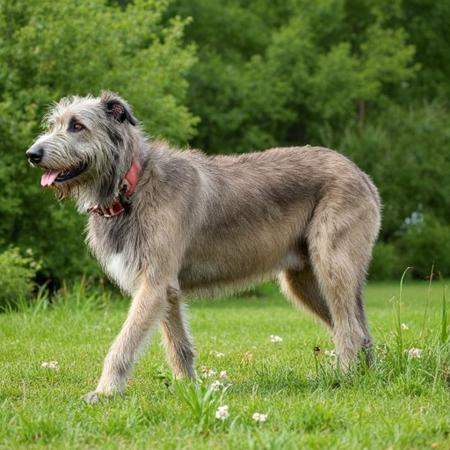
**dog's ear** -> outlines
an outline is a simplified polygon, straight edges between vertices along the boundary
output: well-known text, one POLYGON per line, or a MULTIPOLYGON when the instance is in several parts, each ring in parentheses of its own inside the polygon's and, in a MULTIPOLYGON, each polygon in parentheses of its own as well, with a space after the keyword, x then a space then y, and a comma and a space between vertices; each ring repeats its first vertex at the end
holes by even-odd
POLYGON ((115 120, 120 123, 127 121, 132 125, 135 126, 139 123, 134 116, 129 105, 123 100, 120 97, 108 92, 104 92, 101 97, 101 101, 104 106, 107 113, 109 115, 115 120))

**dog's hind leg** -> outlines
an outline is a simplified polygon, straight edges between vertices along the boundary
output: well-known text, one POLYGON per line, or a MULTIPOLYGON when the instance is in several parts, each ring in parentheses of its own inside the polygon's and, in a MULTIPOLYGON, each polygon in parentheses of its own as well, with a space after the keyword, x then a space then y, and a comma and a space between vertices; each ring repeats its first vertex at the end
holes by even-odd
POLYGON ((190 334, 184 311, 184 306, 181 301, 179 292, 176 288, 169 287, 167 294, 168 296, 169 308, 166 315, 161 322, 161 333, 169 364, 172 368, 176 377, 185 377, 196 378, 194 362, 195 362, 195 353, 191 335, 190 334))
POLYGON ((330 311, 324 297, 321 292, 315 276, 310 266, 306 265, 302 270, 288 270, 280 274, 279 279, 281 290, 294 305, 300 307, 305 307, 308 311, 312 312, 314 317, 319 318, 328 328, 332 328, 332 319, 330 311))
POLYGON ((139 287, 135 294, 126 320, 119 334, 112 345, 105 359, 102 374, 95 391, 85 396, 85 402, 94 403, 99 400, 99 395, 109 396, 124 390, 127 380, 133 365, 150 331, 166 314, 168 309, 167 294, 167 285, 151 285, 147 277, 142 276, 139 287))
POLYGON ((366 277, 366 271, 370 258, 371 250, 377 229, 377 215, 369 209, 344 217, 345 209, 341 208, 341 216, 331 214, 332 207, 324 210, 319 210, 312 222, 309 234, 309 249, 312 266, 322 292, 330 309, 333 325, 332 332, 340 365, 344 370, 355 362, 360 351, 365 351, 368 363, 370 361, 370 354, 371 338, 362 302, 362 291, 366 277), (367 218, 365 222, 361 217, 367 218))

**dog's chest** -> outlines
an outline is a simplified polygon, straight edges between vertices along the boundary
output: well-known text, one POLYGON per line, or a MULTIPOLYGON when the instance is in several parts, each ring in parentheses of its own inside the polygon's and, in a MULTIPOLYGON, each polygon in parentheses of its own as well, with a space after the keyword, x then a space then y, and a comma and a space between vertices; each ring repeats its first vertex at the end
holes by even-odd
POLYGON ((137 273, 134 264, 127 257, 125 252, 120 253, 113 253, 103 261, 103 265, 107 273, 117 284, 121 289, 131 294, 134 290, 136 282, 137 273))
POLYGON ((134 293, 138 272, 138 255, 133 255, 132 248, 135 247, 132 236, 128 235, 128 239, 126 239, 126 234, 116 229, 112 224, 91 220, 89 225, 88 238, 88 243, 108 276, 124 291, 130 294, 134 293))

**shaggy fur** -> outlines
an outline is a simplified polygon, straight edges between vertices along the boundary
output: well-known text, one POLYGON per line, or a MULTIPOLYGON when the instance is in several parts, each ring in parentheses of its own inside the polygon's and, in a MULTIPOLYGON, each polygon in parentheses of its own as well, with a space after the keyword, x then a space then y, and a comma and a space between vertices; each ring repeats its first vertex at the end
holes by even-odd
POLYGON ((44 152, 40 167, 58 170, 85 163, 88 168, 75 179, 53 185, 60 195, 75 197, 80 211, 86 212, 95 205, 110 206, 133 159, 139 160, 142 168, 136 190, 131 199, 131 209, 113 218, 90 214, 87 242, 110 277, 133 298, 127 318, 105 360, 102 374, 96 390, 87 396, 87 401, 97 402, 99 394, 110 395, 123 390, 138 353, 150 330, 159 324, 171 366, 177 376, 195 376, 193 343, 184 316, 181 293, 209 295, 240 289, 262 280, 278 277, 283 291, 295 305, 306 307, 330 329, 340 363, 346 369, 355 359, 359 351, 370 346, 371 339, 363 307, 362 294, 372 248, 380 227, 380 200, 376 189, 367 175, 345 157, 329 149, 314 147, 279 148, 236 156, 207 156, 198 151, 178 151, 146 137, 125 101, 114 94, 105 93, 100 97, 72 97, 55 104, 47 118, 48 131, 38 139, 30 150, 40 147, 44 152), (74 133, 71 127, 74 121, 81 123, 84 129, 74 133))

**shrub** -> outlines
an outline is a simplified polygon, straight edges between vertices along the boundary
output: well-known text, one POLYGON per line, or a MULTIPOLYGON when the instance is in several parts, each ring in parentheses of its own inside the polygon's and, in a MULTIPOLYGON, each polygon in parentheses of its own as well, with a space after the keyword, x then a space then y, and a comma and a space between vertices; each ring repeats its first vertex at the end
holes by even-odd
POLYGON ((434 272, 447 276, 450 274, 450 226, 441 222, 431 215, 425 215, 423 219, 414 224, 409 225, 405 233, 399 241, 399 246, 404 264, 414 268, 413 275, 421 277, 425 277, 430 274, 431 268, 434 265, 434 272))
POLYGON ((400 277, 405 267, 403 265, 397 249, 393 244, 389 243, 378 242, 375 246, 373 252, 373 257, 369 272, 370 279, 376 280, 397 279, 400 277))
POLYGON ((9 306, 14 306, 19 302, 27 299, 31 296, 34 286, 34 280, 36 273, 40 265, 33 260, 31 251, 27 251, 27 256, 22 255, 17 248, 13 247, 8 249, 0 254, 0 311, 9 306))

